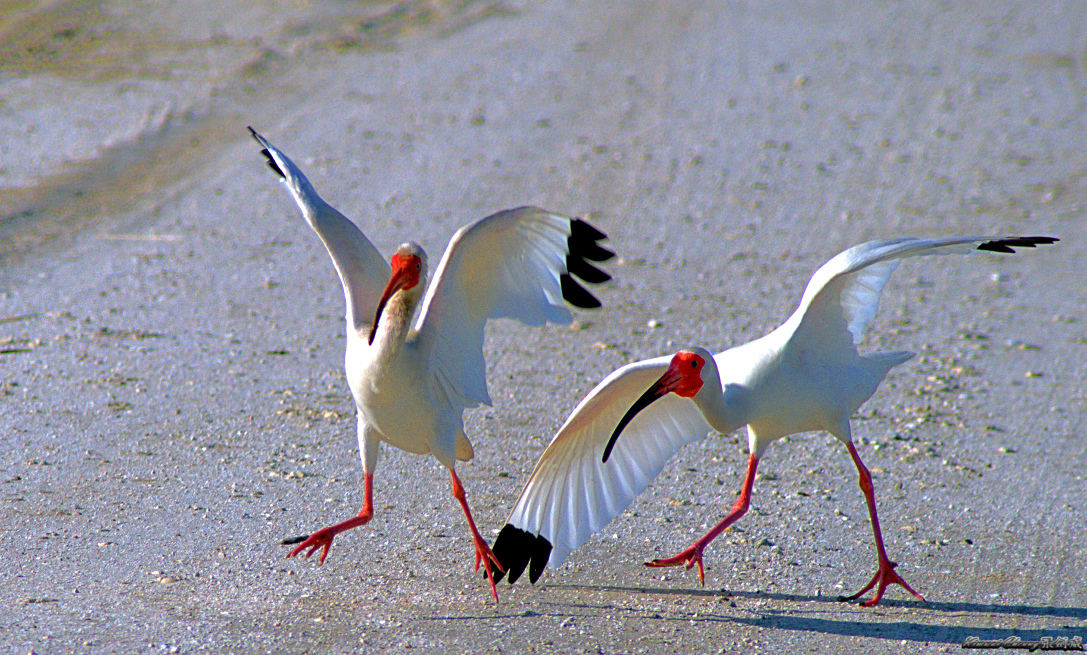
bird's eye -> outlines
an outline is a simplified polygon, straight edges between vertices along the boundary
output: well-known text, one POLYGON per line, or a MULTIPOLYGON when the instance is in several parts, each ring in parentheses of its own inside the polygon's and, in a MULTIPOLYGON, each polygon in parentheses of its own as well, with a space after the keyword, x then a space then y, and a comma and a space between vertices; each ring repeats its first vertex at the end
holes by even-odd
POLYGON ((698 361, 696 360, 692 360, 691 365, 692 363, 692 368, 697 368, 698 366, 698 361))

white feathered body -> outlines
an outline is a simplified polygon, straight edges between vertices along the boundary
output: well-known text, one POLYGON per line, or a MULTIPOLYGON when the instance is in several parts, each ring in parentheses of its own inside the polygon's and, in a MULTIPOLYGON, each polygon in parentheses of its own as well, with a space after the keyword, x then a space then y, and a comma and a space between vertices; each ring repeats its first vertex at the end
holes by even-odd
POLYGON ((626 365, 609 375, 578 405, 542 455, 512 511, 494 551, 519 574, 531 556, 533 582, 541 572, 544 559, 552 568, 631 503, 655 478, 669 459, 685 444, 704 438, 711 428, 723 433, 748 425, 750 453, 758 459, 774 440, 792 434, 824 429, 847 444, 851 440, 849 417, 873 395, 890 370, 914 356, 908 351, 859 353, 856 346, 878 311, 880 293, 903 257, 981 252, 1013 253, 1015 248, 1054 242, 1054 237, 1004 237, 898 238, 861 244, 839 254, 815 271, 795 312, 779 327, 764 337, 711 356, 715 366, 706 365, 702 373, 712 375, 692 398, 664 394, 629 422, 615 441, 607 463, 601 457, 621 417, 668 368, 671 355, 626 365))

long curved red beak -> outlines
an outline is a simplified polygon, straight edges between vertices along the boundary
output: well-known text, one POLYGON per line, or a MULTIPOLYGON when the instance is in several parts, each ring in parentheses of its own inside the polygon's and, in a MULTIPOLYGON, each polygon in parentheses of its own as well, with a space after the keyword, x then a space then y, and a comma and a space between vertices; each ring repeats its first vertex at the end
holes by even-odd
POLYGON ((607 462, 620 434, 626 426, 637 414, 657 400, 673 390, 681 378, 679 372, 670 367, 668 371, 634 402, 618 423, 603 452, 602 462, 607 462))
POLYGON ((680 352, 674 356, 667 371, 634 402, 618 423, 603 452, 602 462, 607 462, 621 432, 637 414, 660 398, 672 392, 684 397, 692 397, 703 387, 703 381, 699 373, 706 362, 699 355, 687 352, 680 352))
POLYGON ((388 301, 397 291, 415 286, 418 282, 419 276, 418 269, 408 265, 397 265, 394 269, 390 279, 379 301, 372 326, 368 338, 368 344, 372 345, 375 337, 377 328, 384 309, 388 301))

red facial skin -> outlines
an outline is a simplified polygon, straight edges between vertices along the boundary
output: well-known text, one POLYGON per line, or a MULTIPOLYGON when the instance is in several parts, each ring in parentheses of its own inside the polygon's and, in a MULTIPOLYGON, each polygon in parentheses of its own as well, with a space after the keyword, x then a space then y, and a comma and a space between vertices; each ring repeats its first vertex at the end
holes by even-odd
POLYGON ((422 260, 417 255, 402 255, 398 252, 391 257, 391 267, 392 271, 389 283, 383 293, 379 303, 368 339, 368 343, 372 345, 382 313, 388 301, 397 291, 411 289, 419 283, 422 267, 422 260))

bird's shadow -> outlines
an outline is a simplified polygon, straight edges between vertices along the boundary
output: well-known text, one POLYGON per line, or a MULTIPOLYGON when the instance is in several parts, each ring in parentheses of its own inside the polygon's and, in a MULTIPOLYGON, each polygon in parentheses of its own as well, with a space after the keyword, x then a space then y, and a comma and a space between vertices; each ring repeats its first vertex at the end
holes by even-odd
MULTIPOLYGON (((858 603, 843 601, 837 596, 820 596, 754 591, 715 590, 563 584, 550 586, 569 589, 662 595, 684 595, 692 597, 712 597, 831 604, 843 609, 854 608, 858 610, 841 619, 796 616, 789 611, 760 607, 758 616, 729 616, 701 613, 685 620, 713 622, 722 621, 763 628, 850 636, 961 644, 971 637, 986 641, 1016 636, 1025 641, 1038 641, 1043 637, 1082 636, 1083 628, 1068 626, 1062 631, 1047 628, 1031 629, 993 628, 914 621, 863 621, 863 612, 879 610, 859 607, 858 603)), ((885 597, 879 607, 900 607, 952 615, 960 614, 993 615, 1045 616, 1076 621, 1087 621, 1087 608, 1028 605, 1008 605, 984 603, 946 602, 889 599, 885 597)))
MULTIPOLYGON (((995 615, 1043 616, 1078 621, 1087 621, 1087 608, 1049 606, 946 602, 928 602, 884 598, 877 608, 862 608, 855 602, 844 602, 835 596, 819 596, 758 591, 742 591, 566 584, 548 584, 551 589, 559 590, 605 592, 635 594, 811 603, 820 605, 814 612, 828 612, 827 604, 850 612, 841 618, 830 618, 795 615, 796 609, 785 610, 762 607, 756 609, 739 607, 741 615, 707 612, 703 609, 680 615, 673 613, 665 617, 656 613, 639 619, 649 621, 678 621, 711 624, 720 622, 780 630, 858 637, 943 643, 960 645, 972 636, 983 641, 1000 640, 1013 636, 1025 641, 1039 641, 1043 636, 1052 638, 1082 636, 1083 628, 1066 625, 1062 629, 1048 628, 1028 629, 979 627, 919 621, 864 621, 864 612, 879 612, 881 608, 906 608, 949 616, 964 615, 990 616, 995 615)), ((564 617, 572 615, 556 607, 556 612, 546 612, 547 616, 564 617)), ((600 607, 605 611, 615 607, 600 607)))

